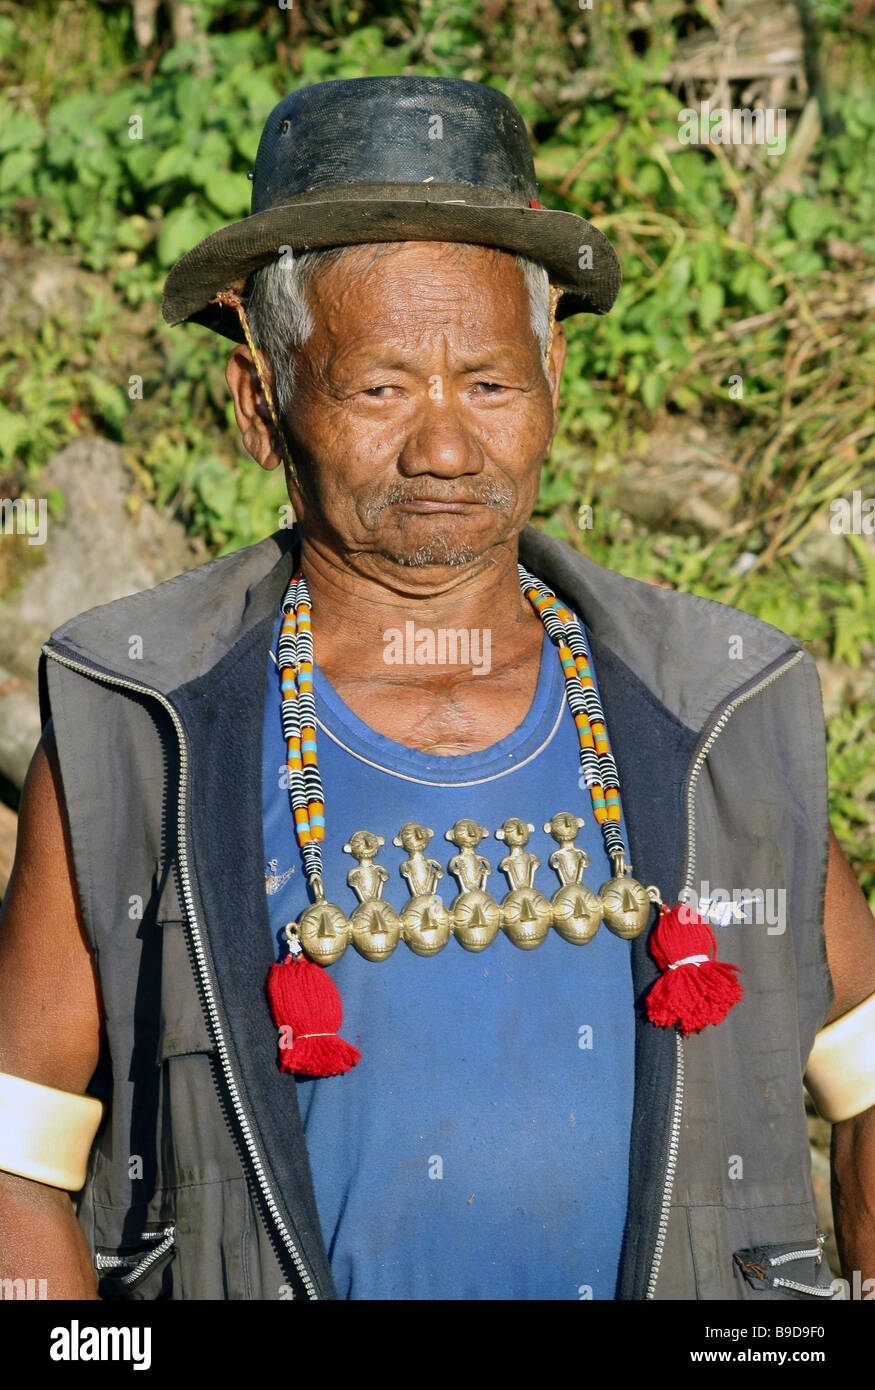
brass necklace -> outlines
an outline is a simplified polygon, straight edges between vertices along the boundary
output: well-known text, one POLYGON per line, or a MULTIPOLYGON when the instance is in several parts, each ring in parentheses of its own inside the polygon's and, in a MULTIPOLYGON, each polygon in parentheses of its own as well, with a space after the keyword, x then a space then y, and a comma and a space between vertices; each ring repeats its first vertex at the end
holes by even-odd
POLYGON ((569 812, 557 812, 543 827, 558 843, 549 860, 561 883, 550 901, 533 884, 540 860, 525 848, 534 826, 512 816, 494 834, 509 850, 498 864, 510 887, 499 904, 485 888, 493 866, 477 847, 489 831, 471 818, 461 818, 444 836, 458 848, 447 866, 461 889, 448 908, 436 891, 444 868, 425 853, 434 831, 411 821, 392 840, 409 854, 400 869, 412 895, 399 916, 381 894, 390 874, 375 858, 386 840, 370 830, 355 831, 343 850, 359 861, 346 878, 360 902, 350 917, 325 897, 321 848, 325 829, 324 795, 317 762, 311 600, 301 569, 293 576, 283 600, 283 621, 276 655, 281 678, 283 735, 286 741, 290 793, 296 833, 313 902, 284 929, 293 957, 303 949, 316 964, 329 965, 340 959, 350 942, 369 961, 385 961, 402 939, 419 956, 437 955, 453 935, 469 952, 487 949, 500 929, 522 950, 542 944, 552 926, 564 940, 581 945, 592 939, 602 921, 617 935, 629 940, 644 931, 652 904, 662 902, 657 886, 645 887, 632 877, 620 826, 619 779, 583 633, 575 617, 544 584, 518 565, 522 593, 537 612, 556 647, 566 680, 566 697, 578 731, 581 769, 614 871, 596 895, 582 880, 590 857, 574 844, 583 819, 569 812))

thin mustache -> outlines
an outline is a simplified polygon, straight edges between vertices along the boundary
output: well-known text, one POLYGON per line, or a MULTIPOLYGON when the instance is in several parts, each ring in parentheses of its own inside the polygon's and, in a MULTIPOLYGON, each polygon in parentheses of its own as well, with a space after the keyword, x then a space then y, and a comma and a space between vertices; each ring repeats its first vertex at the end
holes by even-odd
POLYGON ((499 487, 495 482, 491 481, 472 489, 468 489, 465 494, 443 494, 394 483, 380 497, 369 502, 366 509, 369 516, 375 516, 388 507, 411 502, 476 503, 499 509, 505 508, 512 499, 512 490, 499 487))

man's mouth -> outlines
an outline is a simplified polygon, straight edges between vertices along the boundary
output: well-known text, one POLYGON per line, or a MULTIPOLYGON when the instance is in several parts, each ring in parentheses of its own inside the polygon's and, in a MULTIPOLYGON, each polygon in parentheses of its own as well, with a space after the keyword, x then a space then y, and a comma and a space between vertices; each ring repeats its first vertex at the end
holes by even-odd
POLYGON ((412 498, 396 504, 397 509, 404 512, 426 513, 449 512, 461 512, 466 511, 475 506, 481 506, 485 504, 474 498, 446 500, 441 500, 425 498, 412 498))

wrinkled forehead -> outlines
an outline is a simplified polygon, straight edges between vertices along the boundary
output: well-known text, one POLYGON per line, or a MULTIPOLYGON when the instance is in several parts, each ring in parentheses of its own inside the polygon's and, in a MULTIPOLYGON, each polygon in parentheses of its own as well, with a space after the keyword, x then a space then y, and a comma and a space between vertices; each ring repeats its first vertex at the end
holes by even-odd
POLYGON ((530 348, 531 333, 528 291, 525 278, 513 254, 500 249, 460 243, 410 242, 358 245, 319 264, 307 286, 307 297, 317 337, 346 352, 360 346, 429 334, 436 327, 454 326, 460 348, 519 342, 520 349, 530 348))
POLYGON ((408 241, 384 243, 368 243, 324 253, 309 282, 314 287, 329 283, 332 293, 345 286, 358 292, 370 286, 379 293, 400 284, 411 292, 447 281, 457 288, 469 286, 473 291, 490 282, 499 282, 504 289, 515 283, 523 291, 526 282, 513 254, 496 247, 451 242, 408 241))

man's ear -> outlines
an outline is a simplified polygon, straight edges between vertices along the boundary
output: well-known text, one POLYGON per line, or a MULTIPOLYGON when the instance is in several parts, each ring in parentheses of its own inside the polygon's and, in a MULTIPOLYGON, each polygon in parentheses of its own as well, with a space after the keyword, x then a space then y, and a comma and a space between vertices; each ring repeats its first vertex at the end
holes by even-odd
POLYGON ((567 352, 567 339, 563 324, 557 321, 554 326, 554 331, 550 354, 549 373, 554 414, 558 411, 561 376, 567 352))
MULTIPOLYGON (((266 470, 272 470, 281 464, 281 458, 274 446, 274 428, 249 346, 241 344, 234 348, 227 363, 225 376, 233 400, 236 421, 244 447, 257 463, 266 470)), ((262 366, 270 391, 274 390, 273 370, 268 358, 262 352, 261 357, 262 366)))

